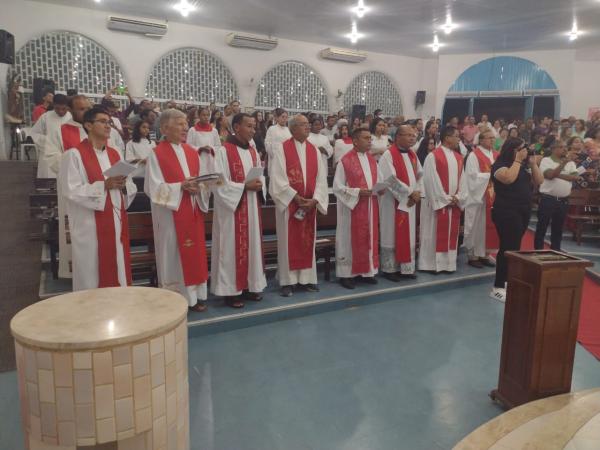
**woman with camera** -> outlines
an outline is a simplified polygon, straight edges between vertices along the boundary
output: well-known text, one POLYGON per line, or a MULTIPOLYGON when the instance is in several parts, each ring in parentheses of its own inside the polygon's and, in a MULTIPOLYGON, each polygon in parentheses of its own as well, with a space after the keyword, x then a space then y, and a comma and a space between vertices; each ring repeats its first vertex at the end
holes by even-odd
POLYGON ((528 226, 531 213, 532 193, 533 184, 540 185, 544 179, 532 150, 528 149, 525 143, 520 139, 509 138, 504 143, 497 159, 492 166, 493 182, 495 193, 495 198, 492 209, 492 219, 498 232, 500 242, 499 249, 496 259, 496 276, 494 286, 490 296, 504 303, 506 296, 505 284, 507 280, 507 269, 504 251, 519 251, 521 240, 528 226))

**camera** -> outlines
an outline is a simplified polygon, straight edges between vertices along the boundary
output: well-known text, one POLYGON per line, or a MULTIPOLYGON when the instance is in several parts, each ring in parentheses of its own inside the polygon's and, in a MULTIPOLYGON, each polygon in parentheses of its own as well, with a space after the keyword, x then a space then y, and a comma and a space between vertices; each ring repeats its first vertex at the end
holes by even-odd
POLYGON ((536 155, 535 144, 530 144, 527 148, 527 152, 528 156, 534 156, 536 155))

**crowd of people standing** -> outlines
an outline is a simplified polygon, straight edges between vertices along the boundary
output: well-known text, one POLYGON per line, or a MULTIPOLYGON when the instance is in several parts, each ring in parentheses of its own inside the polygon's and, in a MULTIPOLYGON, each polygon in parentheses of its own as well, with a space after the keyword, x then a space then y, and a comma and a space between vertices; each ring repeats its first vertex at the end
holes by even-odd
MULTIPOLYGON (((221 110, 215 106, 183 106, 171 100, 162 109, 150 101, 131 102, 121 112, 110 92, 94 107, 85 96, 46 95, 31 134, 41 151, 38 172, 40 178, 58 177, 59 219, 69 216, 74 289, 124 285, 131 282, 126 210, 137 190, 129 176, 104 177, 103 173, 122 158, 138 166, 132 176, 145 177, 144 191, 151 201, 159 285, 182 293, 194 311, 204 311, 209 277, 211 292, 224 298, 227 305, 239 309, 247 301, 260 301, 266 283, 262 258, 261 206, 269 193, 276 206, 278 276, 281 296, 288 297, 297 289, 318 291, 315 256, 316 214, 327 214, 330 191, 335 196, 337 209, 336 272, 343 288, 354 289, 357 282, 375 284, 378 271, 393 282, 415 278, 417 269, 437 274, 456 271, 460 224, 464 213, 464 241, 469 265, 478 268, 497 265, 493 298, 504 300, 506 276, 505 251, 517 249, 530 220, 532 185, 538 185, 541 196, 535 248, 542 246, 547 226, 552 223, 552 248, 559 249, 571 185, 597 182, 600 153, 600 113, 585 122, 572 117, 558 121, 547 117, 537 120, 490 121, 484 113, 477 124, 474 117, 452 118, 444 124, 436 118, 407 120, 402 116, 384 117, 380 109, 363 117, 348 117, 344 111, 326 116, 309 112, 290 116, 286 110, 242 112, 239 101, 232 101, 221 110), (213 195, 212 267, 207 264, 203 216, 213 195), (210 185, 200 177, 218 172, 222 182, 210 185), (496 264, 490 256, 497 251, 496 264)), ((60 263, 71 260, 69 245, 61 240, 60 263)))

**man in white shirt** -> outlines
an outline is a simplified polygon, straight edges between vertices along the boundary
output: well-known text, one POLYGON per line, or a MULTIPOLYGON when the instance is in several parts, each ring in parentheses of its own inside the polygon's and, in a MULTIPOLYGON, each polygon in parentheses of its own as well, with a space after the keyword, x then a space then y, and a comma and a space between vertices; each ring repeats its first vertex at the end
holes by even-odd
POLYGON ((327 117, 327 119, 326 126, 321 130, 321 134, 325 135, 328 139, 332 146, 335 141, 336 128, 336 123, 337 119, 335 115, 331 115, 327 117))
POLYGON ((540 199, 538 210, 538 220, 535 234, 534 249, 543 249, 545 235, 548 226, 551 222, 551 249, 560 251, 564 223, 568 208, 568 198, 571 192, 572 182, 580 178, 575 164, 567 154, 566 145, 561 141, 555 141, 551 146, 551 156, 543 158, 540 164, 540 170, 544 176, 544 180, 539 189, 540 199))
POLYGON ((327 137, 321 133, 323 126, 323 121, 321 117, 317 116, 312 121, 310 125, 311 129, 310 133, 307 139, 311 143, 318 149, 321 154, 325 167, 328 167, 327 160, 332 157, 333 153, 333 148, 330 143, 327 137))

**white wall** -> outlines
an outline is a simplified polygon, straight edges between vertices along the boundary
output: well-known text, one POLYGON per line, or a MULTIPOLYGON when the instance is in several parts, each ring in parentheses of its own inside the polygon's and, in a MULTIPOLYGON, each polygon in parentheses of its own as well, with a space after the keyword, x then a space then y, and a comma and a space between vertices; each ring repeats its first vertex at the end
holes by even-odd
POLYGON ((278 47, 271 52, 233 48, 225 45, 226 30, 211 29, 171 22, 166 36, 161 39, 154 39, 136 35, 109 31, 105 25, 107 14, 98 11, 26 1, 10 2, 3 0, 0 27, 12 32, 15 36, 17 50, 30 39, 57 28, 81 33, 94 40, 111 52, 121 66, 125 80, 134 96, 143 96, 146 79, 152 67, 162 55, 177 48, 189 46, 203 48, 219 56, 230 69, 238 85, 243 106, 253 106, 258 81, 267 70, 282 61, 293 59, 309 65, 322 77, 328 89, 330 110, 335 110, 337 103, 335 96, 339 88, 343 93, 353 77, 366 70, 377 70, 386 73, 395 83, 401 95, 403 111, 406 117, 434 114, 434 96, 428 94, 435 89, 435 80, 431 73, 424 76, 424 68, 429 62, 423 59, 385 54, 370 53, 364 63, 352 64, 318 59, 318 51, 327 46, 303 42, 280 39, 278 47), (429 101, 415 113, 414 98, 417 90, 427 90, 429 101))
POLYGON ((575 61, 574 82, 572 105, 575 116, 583 118, 587 118, 588 109, 591 107, 600 107, 600 54, 598 61, 575 61))

